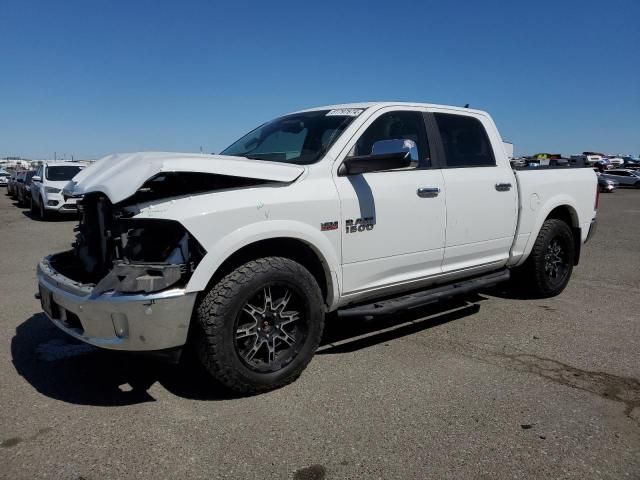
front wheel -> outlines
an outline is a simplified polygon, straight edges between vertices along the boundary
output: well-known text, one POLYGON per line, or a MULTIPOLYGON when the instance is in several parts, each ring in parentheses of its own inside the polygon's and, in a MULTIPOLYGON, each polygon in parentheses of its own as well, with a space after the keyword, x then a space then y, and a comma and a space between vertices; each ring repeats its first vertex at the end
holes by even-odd
POLYGON ((560 294, 568 284, 573 268, 575 256, 575 247, 572 229, 563 221, 558 219, 547 219, 541 228, 533 248, 523 267, 516 272, 521 288, 529 295, 540 298, 551 297, 560 294))
POLYGON ((44 200, 41 196, 40 199, 38 207, 38 216, 39 220, 44 221, 46 221, 49 217, 49 215, 45 207, 44 200))
POLYGON ((237 268, 219 281, 201 300, 196 311, 196 347, 200 360, 215 379, 233 391, 244 394, 253 394, 278 388, 294 381, 308 365, 320 342, 324 323, 324 307, 319 286, 308 270, 295 261, 280 257, 266 257, 251 261, 237 268))

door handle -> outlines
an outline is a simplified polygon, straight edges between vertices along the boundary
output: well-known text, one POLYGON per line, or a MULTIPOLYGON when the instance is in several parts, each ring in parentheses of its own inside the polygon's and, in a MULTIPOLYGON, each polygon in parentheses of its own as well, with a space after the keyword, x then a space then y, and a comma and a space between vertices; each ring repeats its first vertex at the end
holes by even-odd
POLYGON ((433 198, 438 196, 440 192, 440 188, 434 187, 422 187, 417 189, 417 195, 422 198, 433 198))
POLYGON ((498 191, 508 191, 512 188, 512 184, 510 183, 496 183, 495 185, 495 189, 498 191))

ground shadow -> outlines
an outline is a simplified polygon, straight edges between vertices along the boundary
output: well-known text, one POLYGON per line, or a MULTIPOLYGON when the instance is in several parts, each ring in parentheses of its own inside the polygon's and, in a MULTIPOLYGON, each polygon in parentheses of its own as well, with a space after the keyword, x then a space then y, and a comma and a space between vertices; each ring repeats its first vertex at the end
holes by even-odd
POLYGON ((18 207, 16 203, 17 208, 23 208, 22 213, 26 217, 36 221, 47 223, 67 222, 71 221, 76 222, 79 220, 79 216, 76 214, 60 214, 54 213, 50 214, 44 221, 33 215, 29 207, 18 207), (26 208, 26 210, 23 209, 26 208))
POLYGON ((318 354, 330 354, 351 352, 410 335, 477 313, 480 308, 479 303, 487 298, 479 295, 471 295, 459 299, 416 309, 394 315, 369 318, 362 318, 354 317, 342 318, 335 316, 328 318, 325 327, 325 331, 318 354))
MULTIPOLYGON (((105 406, 119 406, 156 401, 149 391, 151 386, 157 382, 170 392, 184 398, 215 401, 236 398, 237 396, 215 382, 188 350, 179 364, 172 364, 135 355, 100 350, 73 339, 55 327, 43 313, 32 316, 18 326, 11 342, 12 361, 17 372, 38 391, 48 397, 74 404, 105 406)), ((474 295, 458 300, 391 316, 369 319, 329 317, 318 354, 336 354, 355 351, 431 328, 476 313, 479 309, 479 302, 487 297, 474 295)))
POLYGON ((212 400, 232 398, 230 393, 214 383, 206 371, 189 355, 185 355, 181 363, 176 365, 137 356, 102 350, 91 347, 70 337, 59 330, 42 314, 35 314, 19 326, 11 342, 12 361, 17 372, 41 393, 49 397, 75 404, 106 406, 120 406, 155 401, 147 390, 157 381, 173 394, 186 398, 212 400))

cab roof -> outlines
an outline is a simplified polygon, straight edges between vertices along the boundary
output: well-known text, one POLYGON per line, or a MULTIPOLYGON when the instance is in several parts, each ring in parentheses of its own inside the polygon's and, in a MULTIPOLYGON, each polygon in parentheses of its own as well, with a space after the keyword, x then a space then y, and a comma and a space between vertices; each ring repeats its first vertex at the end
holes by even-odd
POLYGON ((85 167, 87 166, 85 163, 72 161, 44 161, 43 160, 42 165, 48 166, 81 166, 85 167))
POLYGON ((462 107, 446 105, 435 104, 415 102, 399 102, 387 101, 385 102, 370 102, 350 103, 321 106, 311 108, 298 111, 293 113, 298 113, 310 111, 342 109, 366 109, 374 107, 377 109, 382 107, 397 106, 426 107, 427 108, 445 108, 447 109, 470 113, 487 114, 483 111, 462 107))

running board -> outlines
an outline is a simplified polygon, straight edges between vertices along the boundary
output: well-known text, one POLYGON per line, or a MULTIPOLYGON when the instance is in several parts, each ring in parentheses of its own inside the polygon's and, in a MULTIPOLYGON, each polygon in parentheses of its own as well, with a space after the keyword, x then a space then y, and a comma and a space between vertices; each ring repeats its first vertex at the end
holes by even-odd
POLYGON ((346 308, 338 311, 338 315, 341 317, 386 315, 447 300, 457 296, 488 288, 509 280, 511 272, 507 269, 485 275, 451 283, 443 286, 371 303, 346 308))

